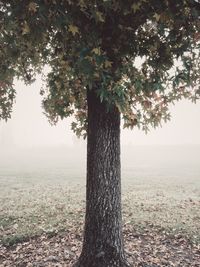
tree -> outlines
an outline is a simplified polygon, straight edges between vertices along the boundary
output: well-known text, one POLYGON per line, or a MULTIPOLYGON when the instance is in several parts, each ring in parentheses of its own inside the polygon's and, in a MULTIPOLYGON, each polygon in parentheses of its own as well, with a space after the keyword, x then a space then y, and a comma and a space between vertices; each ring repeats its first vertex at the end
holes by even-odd
POLYGON ((169 104, 184 97, 190 99, 195 102, 199 97, 200 91, 199 85, 200 77, 199 71, 200 37, 200 3, 196 0, 161 0, 128 0, 124 1, 114 0, 24 0, 5 0, 0 2, 0 119, 9 119, 15 96, 13 81, 15 77, 23 79, 27 83, 33 82, 35 75, 43 70, 47 66, 47 74, 44 78, 47 86, 40 91, 44 97, 43 106, 49 119, 53 123, 73 114, 76 120, 72 124, 72 128, 78 136, 82 135, 87 138, 87 194, 84 239, 81 256, 75 266, 80 267, 120 267, 129 266, 125 257, 122 234, 120 162, 120 119, 123 118, 124 127, 132 128, 136 126, 148 132, 150 126, 156 127, 171 117, 168 110, 169 104))

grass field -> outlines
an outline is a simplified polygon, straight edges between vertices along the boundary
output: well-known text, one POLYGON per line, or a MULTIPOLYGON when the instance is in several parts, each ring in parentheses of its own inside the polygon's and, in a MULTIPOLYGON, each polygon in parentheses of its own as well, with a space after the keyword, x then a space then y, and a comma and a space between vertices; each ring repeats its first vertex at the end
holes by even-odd
MULTIPOLYGON (((29 158, 24 155, 15 162, 13 158, 10 165, 5 163, 1 168, 0 175, 0 185, 1 189, 0 204, 0 238, 4 243, 14 242, 22 238, 39 234, 42 232, 52 232, 66 229, 68 224, 76 220, 83 220, 85 192, 85 172, 84 168, 85 164, 84 151, 76 155, 68 150, 66 159, 61 152, 55 159, 55 155, 48 158, 44 156, 44 152, 29 158)), ((198 164, 198 160, 193 152, 193 157, 197 159, 195 164, 194 160, 186 164, 187 157, 178 161, 173 159, 166 161, 167 153, 171 155, 170 148, 160 149, 154 157, 153 162, 150 156, 152 152, 150 148, 145 153, 147 159, 149 155, 149 162, 143 155, 142 148, 136 148, 138 157, 134 160, 134 153, 130 156, 130 152, 125 149, 122 162, 124 166, 122 170, 123 198, 123 204, 124 220, 141 226, 144 224, 153 224, 181 231, 191 235, 192 239, 199 239, 200 231, 200 168, 198 164), (159 157, 163 152, 165 155, 165 159, 159 161, 159 166, 157 166, 159 157)), ((179 150, 177 153, 182 154, 179 150)), ((48 150, 46 155, 49 155, 48 150)))
MULTIPOLYGON (((41 235, 45 233, 51 236, 58 232, 66 231, 74 225, 78 223, 82 228, 84 217, 85 195, 85 150, 75 155, 68 149, 67 156, 63 156, 64 152, 59 154, 55 153, 43 152, 29 156, 29 157, 24 154, 19 159, 12 155, 7 160, 1 161, 0 178, 0 237, 2 245, 11 245, 26 240, 31 237, 41 235)), ((123 215, 125 225, 131 225, 136 228, 141 230, 150 227, 157 227, 175 235, 180 233, 188 238, 195 243, 199 243, 200 238, 200 156, 199 158, 200 149, 195 149, 192 153, 192 161, 188 152, 181 159, 177 156, 184 153, 180 147, 177 153, 173 152, 168 148, 158 148, 153 158, 151 149, 143 151, 144 148, 136 148, 131 155, 127 149, 123 150, 122 157, 123 215)))

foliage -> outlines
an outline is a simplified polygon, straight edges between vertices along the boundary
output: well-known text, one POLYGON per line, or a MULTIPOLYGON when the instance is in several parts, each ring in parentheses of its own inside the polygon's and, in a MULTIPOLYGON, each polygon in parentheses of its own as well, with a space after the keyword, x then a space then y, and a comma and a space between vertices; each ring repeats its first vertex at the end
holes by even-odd
POLYGON ((20 78, 29 83, 33 81, 36 74, 42 71, 44 66, 48 65, 48 73, 46 77, 46 87, 40 91, 44 97, 43 104, 46 113, 51 122, 55 123, 60 118, 62 119, 73 114, 77 120, 72 125, 73 130, 80 136, 86 128, 87 119, 86 90, 95 90, 101 100, 106 102, 109 110, 116 105, 124 119, 124 126, 132 128, 136 125, 147 131, 150 125, 155 126, 159 125, 162 120, 167 120, 171 117, 168 111, 169 104, 184 97, 196 101, 200 93, 199 83, 200 51, 200 2, 193 0, 161 0, 128 0, 124 1, 114 0, 39 0, 25 1, 5 0, 0 2, 0 119, 7 119, 10 115, 15 94, 13 83, 15 77, 20 78))

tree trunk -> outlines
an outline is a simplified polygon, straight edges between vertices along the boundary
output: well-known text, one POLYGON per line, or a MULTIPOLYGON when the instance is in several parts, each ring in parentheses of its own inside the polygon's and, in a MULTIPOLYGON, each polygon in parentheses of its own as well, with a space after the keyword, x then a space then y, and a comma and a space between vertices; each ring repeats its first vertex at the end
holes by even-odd
POLYGON ((105 104, 100 102, 94 91, 89 90, 87 98, 88 104, 88 132, 87 155, 87 174, 86 197, 86 211, 84 237, 82 252, 78 261, 73 267, 127 267, 129 265, 125 258, 122 231, 121 198, 121 180, 120 157, 120 114, 116 108, 114 108, 108 112, 105 104))

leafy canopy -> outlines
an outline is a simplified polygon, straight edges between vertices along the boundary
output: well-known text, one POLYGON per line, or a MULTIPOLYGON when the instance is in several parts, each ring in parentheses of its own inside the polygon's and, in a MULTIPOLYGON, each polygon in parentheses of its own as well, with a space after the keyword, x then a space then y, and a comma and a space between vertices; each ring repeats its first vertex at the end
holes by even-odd
POLYGON ((45 66, 49 66, 45 80, 47 86, 40 91, 44 97, 43 104, 46 113, 51 122, 57 122, 58 118, 64 118, 73 114, 77 120, 72 125, 73 130, 79 135, 86 129, 87 115, 86 94, 87 90, 95 90, 100 100, 106 102, 109 110, 115 105, 123 115, 125 127, 132 127, 136 125, 147 131, 149 125, 156 126, 163 120, 169 119, 170 115, 168 111, 168 104, 184 97, 194 101, 199 97, 200 91, 199 85, 200 77, 200 4, 198 0, 111 0, 1 0, 0 5, 0 119, 9 119, 15 95, 15 89, 12 83, 15 77, 20 78, 29 83, 33 81, 36 74, 42 72, 45 66))

